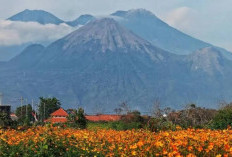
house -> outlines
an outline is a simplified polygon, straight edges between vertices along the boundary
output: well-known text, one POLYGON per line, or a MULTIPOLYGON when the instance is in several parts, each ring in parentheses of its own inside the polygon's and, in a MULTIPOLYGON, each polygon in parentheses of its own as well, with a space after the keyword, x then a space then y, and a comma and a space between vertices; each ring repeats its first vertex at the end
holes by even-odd
MULTIPOLYGON (((57 123, 63 123, 67 122, 67 118, 69 114, 62 108, 59 109, 54 112, 50 114, 50 118, 44 121, 44 122, 57 123)), ((113 121, 117 121, 121 120, 122 116, 120 115, 105 115, 101 114, 103 115, 87 115, 85 116, 88 121, 96 122, 100 122, 102 121, 106 122, 113 121)))
POLYGON ((59 109, 54 112, 50 114, 50 118, 44 121, 44 122, 59 123, 63 123, 67 122, 68 113, 62 108, 59 109))

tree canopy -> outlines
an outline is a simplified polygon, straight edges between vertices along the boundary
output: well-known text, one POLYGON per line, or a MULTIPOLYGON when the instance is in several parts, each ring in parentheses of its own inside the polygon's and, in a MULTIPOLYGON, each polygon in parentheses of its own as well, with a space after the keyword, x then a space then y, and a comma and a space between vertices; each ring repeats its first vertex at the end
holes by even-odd
POLYGON ((61 104, 59 100, 56 98, 55 97, 49 98, 40 97, 40 102, 38 108, 39 115, 40 121, 43 121, 47 119, 48 117, 49 119, 50 114, 60 108, 61 104))

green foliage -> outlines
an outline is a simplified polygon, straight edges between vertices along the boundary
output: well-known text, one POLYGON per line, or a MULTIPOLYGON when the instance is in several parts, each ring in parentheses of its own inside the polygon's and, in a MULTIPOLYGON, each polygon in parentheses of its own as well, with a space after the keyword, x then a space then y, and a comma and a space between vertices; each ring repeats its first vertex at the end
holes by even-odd
POLYGON ((7 127, 11 125, 12 123, 12 121, 8 114, 4 112, 0 112, 0 127, 6 128, 7 127))
POLYGON ((87 129, 89 130, 104 129, 112 129, 112 122, 92 122, 88 121, 87 124, 87 129))
POLYGON ((81 129, 85 129, 87 126, 87 121, 84 114, 84 110, 81 108, 79 108, 77 112, 77 110, 72 110, 68 117, 68 125, 72 127, 80 128, 81 129))
POLYGON ((55 111, 59 109, 61 105, 60 101, 54 97, 52 98, 46 98, 40 97, 40 102, 38 108, 40 121, 43 121, 50 117, 50 114, 55 111))
POLYGON ((131 122, 127 123, 122 121, 119 121, 115 122, 111 122, 110 125, 111 125, 110 128, 116 130, 127 130, 138 129, 142 128, 142 124, 139 122, 131 122))
POLYGON ((30 125, 30 122, 35 120, 34 119, 34 118, 32 114, 32 107, 29 103, 28 105, 25 105, 17 108, 16 111, 16 115, 19 119, 18 118, 18 123, 22 125, 30 125))
POLYGON ((219 110, 219 111, 214 118, 211 124, 211 128, 214 129, 226 129, 229 125, 231 128, 232 124, 232 107, 231 105, 226 107, 225 107, 219 110))
POLYGON ((169 130, 175 130, 176 126, 177 125, 175 125, 170 121, 169 121, 165 118, 152 118, 146 123, 148 124, 144 127, 150 131, 156 131, 154 132, 169 130))
POLYGON ((174 111, 169 113, 167 116, 167 120, 171 121, 173 124, 181 126, 183 128, 187 128, 191 127, 196 128, 205 128, 211 121, 214 117, 216 115, 217 111, 212 109, 209 109, 198 107, 194 104, 191 104, 187 106, 186 109, 174 112, 174 111))
POLYGON ((85 129, 87 125, 87 121, 84 114, 84 110, 81 108, 79 108, 77 114, 77 119, 78 117, 77 122, 77 123, 79 126, 80 127, 78 128, 85 129))

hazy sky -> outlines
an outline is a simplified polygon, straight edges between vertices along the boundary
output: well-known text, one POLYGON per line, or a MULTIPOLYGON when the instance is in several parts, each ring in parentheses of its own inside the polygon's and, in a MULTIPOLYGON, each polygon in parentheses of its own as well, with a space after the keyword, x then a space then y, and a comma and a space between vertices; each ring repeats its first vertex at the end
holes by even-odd
MULTIPOLYGON (((40 9, 48 11, 52 13, 58 17, 64 20, 71 20, 77 18, 79 15, 89 13, 87 14, 100 15, 107 15, 117 10, 126 10, 138 8, 144 8, 151 11, 163 20, 174 27, 186 33, 205 41, 212 43, 212 44, 226 48, 232 51, 232 0, 0 0, 0 19, 3 20, 25 9, 40 9)), ((5 31, 1 31, 1 27, 5 29, 6 24, 2 21, 2 26, 0 26, 0 33, 5 31)), ((0 40, 1 43, 1 37, 0 40)))

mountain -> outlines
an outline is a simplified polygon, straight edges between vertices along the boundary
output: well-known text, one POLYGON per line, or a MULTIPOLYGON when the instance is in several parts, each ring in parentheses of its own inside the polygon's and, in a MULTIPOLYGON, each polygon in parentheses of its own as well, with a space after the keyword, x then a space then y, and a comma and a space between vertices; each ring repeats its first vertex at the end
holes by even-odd
POLYGON ((86 15, 82 15, 76 19, 72 21, 67 22, 65 23, 73 27, 80 25, 84 25, 91 21, 95 19, 95 17, 91 15, 85 14, 86 15))
POLYGON ((231 102, 232 90, 229 88, 232 84, 232 80, 230 79, 232 75, 231 66, 232 68, 232 61, 226 58, 220 50, 214 47, 205 47, 207 48, 200 49, 196 51, 189 55, 183 57, 183 61, 182 63, 187 69, 185 73, 186 77, 181 80, 184 85, 183 91, 185 91, 185 97, 189 97, 190 102, 194 102, 199 104, 203 104, 207 107, 211 106, 212 107, 219 107, 218 103, 222 101, 231 102))
POLYGON ((89 113, 102 111, 111 112, 121 103, 126 102, 132 110, 137 109, 143 112, 150 111, 155 100, 159 99, 164 108, 167 106, 177 109, 188 103, 196 103, 201 106, 216 107, 216 103, 220 100, 231 101, 232 93, 231 87, 232 83, 232 71, 231 73, 232 62, 222 55, 221 51, 214 47, 208 47, 200 49, 188 55, 176 55, 156 47, 148 41, 140 37, 127 29, 114 20, 109 18, 105 18, 92 21, 75 31, 45 47, 38 45, 33 45, 27 48, 19 55, 10 61, 4 64, 0 69, 0 91, 3 91, 7 102, 13 98, 18 98, 22 96, 29 99, 37 99, 39 96, 50 97, 54 96, 61 100, 64 108, 76 108, 77 104, 85 109, 89 113))
POLYGON ((11 59, 22 52, 26 47, 30 45, 29 43, 27 44, 18 45, 6 46, 0 46, 0 61, 7 61, 11 59))
POLYGON ((0 91, 4 90, 6 94, 10 96, 15 95, 17 96, 22 95, 29 98, 35 98, 39 96, 55 96, 66 102, 65 107, 69 107, 78 103, 80 106, 85 106, 87 111, 92 111, 99 105, 107 111, 112 111, 121 103, 125 101, 134 106, 144 110, 149 106, 146 103, 152 104, 156 91, 166 84, 161 81, 157 86, 156 81, 167 78, 170 70, 167 69, 177 66, 173 63, 176 56, 153 46, 153 45, 124 28, 112 19, 105 18, 93 21, 82 27, 76 31, 53 43, 44 49, 40 46, 32 46, 28 48, 20 55, 11 60, 8 64, 12 64, 19 69, 12 70, 8 67, 0 73, 0 82, 5 82, 4 86, 0 86, 0 91), (31 62, 27 63, 28 58, 38 58, 32 63, 37 63, 32 65, 31 62), (17 86, 13 86, 16 82, 17 86), (161 86, 157 88, 154 87, 161 86))
MULTIPOLYGON (((120 18, 115 18, 119 23, 123 25, 127 28, 143 38, 149 41, 154 45, 168 51, 176 54, 185 55, 189 54, 199 49, 207 47, 212 47, 214 46, 210 44, 194 38, 170 26, 161 20, 151 12, 144 9, 133 9, 135 10, 123 11, 118 11, 110 15, 120 18)), ((221 48, 220 49, 224 56, 225 56, 230 59, 232 59, 232 53, 229 52, 221 48)))
MULTIPOLYGON (((139 36, 149 41, 155 46, 175 54, 186 55, 191 53, 199 49, 207 47, 214 47, 220 50, 223 55, 228 59, 232 60, 232 53, 226 50, 194 38, 190 36, 185 34, 178 30, 170 26, 161 20, 151 12, 144 9, 133 9, 135 10, 123 11, 118 11, 112 14, 111 14, 119 23, 123 25, 128 29, 132 31, 139 36)), ((95 19, 95 17, 87 14, 79 16, 76 20, 65 22, 59 19, 50 13, 40 10, 24 10, 23 12, 19 13, 12 17, 8 20, 19 21, 31 21, 38 22, 42 24, 52 23, 55 24, 65 23, 73 27, 80 26, 84 25, 91 21, 95 19)), ((4 47, 0 47, 0 59, 4 61, 8 60, 22 51, 22 50, 26 46, 22 45, 22 46, 4 47), (20 47, 17 50, 16 47, 20 47), (2 49, 5 51, 1 51, 2 49)), ((28 43, 24 44, 28 46, 28 43)), ((45 43, 46 45, 49 43, 45 43)))
POLYGON ((25 69, 30 68, 36 65, 39 60, 43 57, 43 50, 46 48, 42 45, 38 44, 32 44, 26 48, 18 55, 12 59, 6 64, 7 68, 20 69, 25 69))
POLYGON ((48 12, 41 10, 31 10, 27 9, 7 19, 8 20, 14 21, 31 22, 37 22, 41 24, 56 24, 56 25, 64 22, 64 21, 58 18, 52 14, 48 12))

